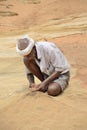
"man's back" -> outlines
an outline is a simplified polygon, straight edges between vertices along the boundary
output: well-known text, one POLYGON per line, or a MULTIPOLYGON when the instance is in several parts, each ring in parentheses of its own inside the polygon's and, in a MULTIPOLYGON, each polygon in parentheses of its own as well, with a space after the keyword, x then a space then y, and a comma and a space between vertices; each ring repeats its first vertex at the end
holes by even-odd
POLYGON ((35 44, 37 52, 37 56, 40 61, 40 67, 41 71, 49 75, 53 73, 53 71, 62 71, 62 73, 64 73, 68 71, 69 71, 70 66, 68 62, 67 61, 67 60, 63 54, 60 50, 54 43, 48 42, 44 42, 40 41, 42 42, 38 42, 35 44))

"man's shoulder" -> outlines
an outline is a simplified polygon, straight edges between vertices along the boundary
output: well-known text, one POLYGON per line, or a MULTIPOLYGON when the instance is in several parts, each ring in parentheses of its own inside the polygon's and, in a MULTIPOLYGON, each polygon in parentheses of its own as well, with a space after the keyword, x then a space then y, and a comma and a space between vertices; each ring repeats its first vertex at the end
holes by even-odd
POLYGON ((57 48, 57 47, 54 43, 46 41, 39 41, 38 43, 37 41, 37 46, 40 46, 44 48, 57 48))

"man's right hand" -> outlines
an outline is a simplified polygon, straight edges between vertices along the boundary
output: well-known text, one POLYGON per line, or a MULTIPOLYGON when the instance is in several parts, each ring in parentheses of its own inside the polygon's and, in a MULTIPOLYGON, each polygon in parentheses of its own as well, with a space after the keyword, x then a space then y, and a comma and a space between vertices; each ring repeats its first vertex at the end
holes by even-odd
POLYGON ((32 82, 29 86, 29 88, 34 88, 35 84, 33 83, 32 82))

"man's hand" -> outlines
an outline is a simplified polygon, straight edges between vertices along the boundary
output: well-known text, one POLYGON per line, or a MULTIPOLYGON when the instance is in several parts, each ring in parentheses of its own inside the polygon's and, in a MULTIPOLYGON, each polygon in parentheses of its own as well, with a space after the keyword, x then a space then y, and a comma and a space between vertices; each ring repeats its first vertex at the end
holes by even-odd
POLYGON ((45 84, 43 83, 41 83, 37 85, 33 85, 32 89, 33 93, 35 91, 41 91, 45 92, 46 90, 45 84))
POLYGON ((34 88, 35 84, 34 83, 30 83, 32 84, 29 84, 29 88, 34 88))

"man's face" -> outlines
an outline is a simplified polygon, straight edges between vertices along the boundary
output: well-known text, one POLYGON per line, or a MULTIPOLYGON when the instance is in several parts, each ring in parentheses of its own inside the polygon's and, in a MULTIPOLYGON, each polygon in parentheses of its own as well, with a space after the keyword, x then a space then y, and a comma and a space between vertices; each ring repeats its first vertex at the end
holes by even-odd
POLYGON ((25 38, 23 39, 18 40, 19 44, 18 42, 18 47, 21 51, 22 50, 26 49, 29 44, 29 41, 25 38))

